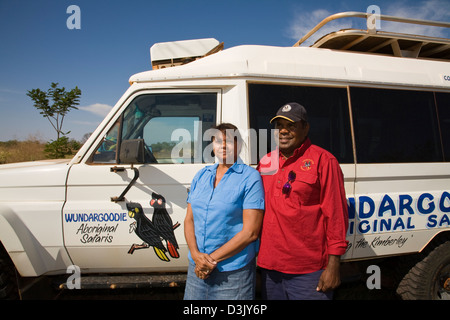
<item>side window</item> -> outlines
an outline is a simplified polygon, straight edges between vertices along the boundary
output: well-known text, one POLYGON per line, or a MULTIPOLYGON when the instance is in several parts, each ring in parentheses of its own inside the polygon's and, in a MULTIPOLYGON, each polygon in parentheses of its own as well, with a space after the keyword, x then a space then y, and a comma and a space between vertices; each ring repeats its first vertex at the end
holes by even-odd
POLYGON ((441 133, 444 152, 445 161, 450 162, 450 93, 436 93, 436 99, 437 105, 440 124, 441 133))
POLYGON ((169 94, 146 94, 136 97, 128 106, 118 122, 120 125, 113 127, 107 135, 93 157, 93 162, 102 163, 121 162, 116 155, 118 148, 117 143, 107 156, 104 146, 108 140, 121 142, 125 140, 144 139, 145 163, 184 163, 203 162, 202 151, 209 141, 203 142, 203 133, 216 123, 217 93, 171 93, 169 94))
POLYGON ((250 128, 255 129, 258 135, 259 141, 262 139, 260 129, 267 129, 267 146, 262 146, 258 142, 258 159, 265 154, 265 150, 260 150, 260 148, 266 148, 267 152, 273 150, 276 142, 272 141, 271 130, 275 127, 268 122, 274 117, 277 111, 283 104, 291 102, 297 102, 303 105, 307 109, 310 125, 310 130, 309 135, 311 142, 329 151, 337 158, 340 163, 353 163, 353 154, 348 106, 347 90, 343 88, 313 87, 301 86, 274 85, 255 84, 249 84, 248 90, 249 94, 250 128))
POLYGON ((435 162, 443 160, 434 97, 432 92, 424 92, 401 90, 373 89, 369 88, 352 88, 350 90, 354 125, 357 159, 357 163, 394 163, 417 162, 435 162))
POLYGON ((144 128, 143 137, 147 146, 149 146, 151 151, 158 163, 170 163, 174 162, 179 163, 185 163, 194 162, 194 158, 195 150, 192 138, 198 141, 196 133, 200 118, 192 116, 187 116, 185 117, 157 117, 150 120, 144 128), (178 137, 182 138, 186 138, 185 141, 178 142, 178 137), (174 149, 177 145, 179 146, 175 149, 174 149))
POLYGON ((91 158, 91 162, 96 163, 116 163, 117 161, 116 156, 117 158, 117 152, 118 138, 120 123, 118 120, 114 125, 109 131, 103 139, 100 145, 95 152, 91 158))

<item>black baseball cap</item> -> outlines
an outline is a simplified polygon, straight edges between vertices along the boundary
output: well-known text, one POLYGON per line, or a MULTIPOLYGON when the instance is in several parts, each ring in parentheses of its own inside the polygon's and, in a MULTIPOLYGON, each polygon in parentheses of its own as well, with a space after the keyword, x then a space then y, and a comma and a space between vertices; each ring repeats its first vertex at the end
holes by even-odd
POLYGON ((270 120, 271 124, 275 119, 280 118, 282 118, 292 122, 297 122, 302 120, 306 122, 308 122, 308 118, 306 109, 301 105, 295 102, 291 102, 282 106, 277 112, 276 116, 270 120))

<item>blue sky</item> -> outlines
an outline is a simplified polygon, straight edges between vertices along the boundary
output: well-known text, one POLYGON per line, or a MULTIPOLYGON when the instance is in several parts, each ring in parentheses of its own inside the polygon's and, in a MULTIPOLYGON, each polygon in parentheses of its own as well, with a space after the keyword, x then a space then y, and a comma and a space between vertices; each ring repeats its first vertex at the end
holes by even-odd
MULTIPOLYGON (((43 141, 55 140, 56 134, 50 123, 39 114, 26 92, 34 88, 47 90, 52 82, 57 82, 68 90, 78 86, 82 91, 79 109, 71 111, 66 118, 63 131, 71 131, 68 137, 80 140, 85 133, 92 132, 128 87, 128 79, 132 74, 151 69, 149 50, 153 43, 211 37, 225 43, 225 48, 246 44, 282 46, 291 46, 310 29, 328 15, 344 11, 365 11, 369 5, 379 5, 382 14, 443 21, 450 21, 450 0, 406 1, 402 0, 380 1, 348 1, 330 0, 326 1, 272 0, 214 0, 168 1, 140 0, 118 1, 94 0, 0 0, 0 142, 14 139, 23 140, 33 137, 43 141), (78 5, 81 12, 81 29, 68 30, 66 22, 71 15, 65 12, 70 5, 78 5)), ((353 20, 334 23, 335 30, 347 27, 366 27, 353 20)), ((450 32, 439 29, 432 31, 421 26, 417 31, 450 38, 450 32)), ((385 25, 395 31, 406 31, 397 26, 382 22, 382 29, 385 25)))

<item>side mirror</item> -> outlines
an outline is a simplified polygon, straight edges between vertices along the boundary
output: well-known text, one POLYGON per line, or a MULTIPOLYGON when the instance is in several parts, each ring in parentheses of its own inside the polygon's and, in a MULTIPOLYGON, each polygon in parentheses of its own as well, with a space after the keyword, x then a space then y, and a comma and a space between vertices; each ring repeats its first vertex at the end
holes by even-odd
MULTIPOLYGON (((143 139, 135 139, 133 140, 126 140, 122 141, 119 154, 119 162, 123 164, 131 164, 131 168, 134 172, 134 176, 133 178, 125 189, 120 196, 116 197, 111 197, 111 201, 116 202, 125 201, 125 195, 137 180, 139 177, 139 170, 133 167, 133 164, 137 164, 144 163, 144 152, 145 152, 143 139)), ((110 171, 115 173, 124 172, 126 168, 122 167, 113 166, 115 167, 110 168, 110 171)))
POLYGON ((139 164, 145 162, 144 157, 145 153, 144 148, 144 139, 134 139, 132 140, 123 140, 120 147, 119 160, 121 164, 139 164))

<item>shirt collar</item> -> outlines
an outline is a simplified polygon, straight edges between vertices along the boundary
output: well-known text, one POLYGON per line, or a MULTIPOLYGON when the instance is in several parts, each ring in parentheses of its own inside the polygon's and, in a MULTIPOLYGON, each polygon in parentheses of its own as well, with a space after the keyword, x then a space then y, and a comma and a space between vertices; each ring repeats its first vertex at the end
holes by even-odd
MULTIPOLYGON (((288 158, 285 159, 293 158, 296 159, 302 156, 307 149, 311 146, 311 142, 309 138, 310 137, 307 137, 300 147, 294 150, 294 152, 292 156, 288 158)), ((284 157, 279 149, 278 148, 280 158, 284 157)))

